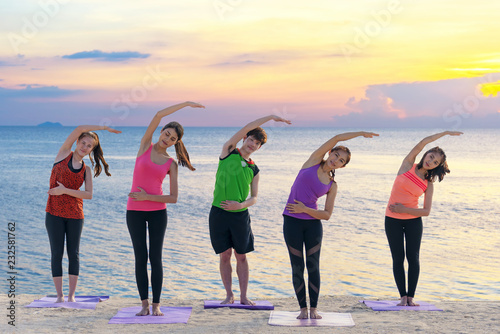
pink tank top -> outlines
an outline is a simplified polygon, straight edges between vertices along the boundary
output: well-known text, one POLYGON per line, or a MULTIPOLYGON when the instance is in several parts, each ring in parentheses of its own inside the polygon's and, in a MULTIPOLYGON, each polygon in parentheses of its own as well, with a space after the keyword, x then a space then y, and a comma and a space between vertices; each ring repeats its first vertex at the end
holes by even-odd
POLYGON ((389 210, 389 205, 397 203, 400 203, 410 208, 418 208, 418 198, 427 190, 428 180, 423 180, 415 174, 416 163, 412 168, 407 172, 397 176, 394 182, 389 202, 386 208, 386 216, 398 219, 410 219, 418 217, 405 213, 395 213, 389 210))
MULTIPOLYGON (((137 192, 141 191, 136 187, 140 187, 149 194, 156 195, 163 195, 162 184, 165 177, 168 174, 173 158, 171 158, 165 163, 161 165, 156 164, 151 161, 151 155, 153 144, 151 144, 150 148, 140 156, 136 158, 136 160, 133 175, 133 180, 131 192, 137 192)), ((137 201, 129 197, 127 204, 127 210, 144 211, 153 211, 166 209, 166 203, 155 202, 151 201, 137 201)))

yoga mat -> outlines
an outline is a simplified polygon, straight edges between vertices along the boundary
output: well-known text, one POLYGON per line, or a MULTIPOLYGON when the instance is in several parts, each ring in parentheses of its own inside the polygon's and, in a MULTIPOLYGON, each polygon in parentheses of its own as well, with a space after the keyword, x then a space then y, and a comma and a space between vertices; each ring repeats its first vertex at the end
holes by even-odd
POLYGON ((97 303, 109 299, 109 296, 75 296, 75 302, 67 302, 67 296, 65 296, 65 303, 56 303, 57 296, 47 296, 38 300, 34 300, 31 304, 25 306, 25 307, 38 308, 60 308, 83 309, 91 309, 95 310, 97 303))
POLYGON ((440 309, 433 305, 425 302, 417 302, 421 306, 396 306, 401 301, 397 300, 372 301, 366 300, 359 301, 372 309, 372 310, 377 311, 398 311, 402 310, 411 311, 444 311, 440 309))
MULTIPOLYGON (((161 306, 160 309, 164 314, 164 316, 154 316, 150 315, 144 316, 136 316, 135 314, 141 311, 142 307, 138 306, 130 307, 120 309, 115 316, 111 318, 108 324, 165 324, 182 323, 187 324, 193 307, 165 307, 161 306)), ((150 306, 150 311, 152 314, 152 309, 150 306)))
POLYGON ((232 304, 221 304, 221 300, 206 300, 208 301, 204 301, 204 307, 205 309, 210 308, 217 308, 226 307, 242 309, 259 310, 274 310, 274 306, 268 301, 262 300, 264 301, 254 301, 256 305, 246 305, 242 304, 238 301, 234 301, 234 303, 232 304))
POLYGON ((304 327, 322 327, 355 326, 355 324, 350 313, 339 313, 321 312, 317 312, 324 318, 320 319, 295 319, 301 313, 298 311, 294 312, 280 311, 272 311, 269 319, 268 324, 274 326, 281 326, 304 327))

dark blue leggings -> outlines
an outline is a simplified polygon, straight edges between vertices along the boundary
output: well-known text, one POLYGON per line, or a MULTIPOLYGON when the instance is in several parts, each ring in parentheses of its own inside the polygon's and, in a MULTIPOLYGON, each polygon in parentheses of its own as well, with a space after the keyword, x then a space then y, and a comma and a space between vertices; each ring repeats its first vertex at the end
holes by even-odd
POLYGON ((401 297, 405 296, 414 297, 418 281, 420 269, 419 258, 419 253, 423 230, 423 226, 421 217, 405 220, 392 218, 385 216, 385 230, 391 251, 393 262, 393 272, 396 284, 401 297), (408 290, 406 290, 404 265, 405 253, 405 239, 406 241, 406 256, 408 263, 408 290))
POLYGON ((304 275, 304 244, 306 251, 306 263, 308 274, 308 288, 310 303, 310 307, 316 308, 318 302, 320 286, 320 252, 323 232, 321 220, 305 220, 284 215, 284 224, 283 229, 285 241, 288 249, 292 268, 292 279, 297 299, 301 308, 307 307, 306 294, 304 275))
POLYGON ((162 251, 164 238, 167 225, 167 214, 166 209, 154 211, 139 211, 127 210, 126 216, 128 229, 131 237, 135 256, 135 272, 137 285, 141 300, 148 300, 148 293, 149 285, 147 269, 148 256, 148 252, 146 240, 146 229, 149 229, 149 258, 151 266, 151 282, 153 297, 153 303, 159 303, 161 294, 163 279, 162 251))
POLYGON ((62 263, 64 252, 64 244, 66 238, 66 246, 69 263, 68 273, 71 275, 79 275, 79 249, 80 241, 84 220, 59 217, 46 212, 46 216, 45 223, 48 234, 51 250, 51 268, 53 277, 59 277, 63 276, 62 263))

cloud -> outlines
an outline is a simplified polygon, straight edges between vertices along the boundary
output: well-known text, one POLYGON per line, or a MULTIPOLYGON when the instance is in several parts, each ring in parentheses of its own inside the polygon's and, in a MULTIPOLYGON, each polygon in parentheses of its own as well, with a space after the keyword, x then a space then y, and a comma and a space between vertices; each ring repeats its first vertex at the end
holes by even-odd
POLYGON ((6 99, 12 99, 21 98, 25 99, 34 98, 56 98, 70 96, 79 94, 83 91, 80 90, 73 90, 61 89, 56 86, 43 86, 36 84, 22 84, 18 86, 25 87, 24 89, 14 89, 4 88, 0 87, 0 102, 2 102, 6 99))
POLYGON ((139 58, 146 58, 150 57, 150 54, 145 54, 137 52, 132 51, 116 52, 106 52, 98 50, 91 51, 84 51, 76 53, 69 55, 65 55, 61 58, 68 59, 95 59, 105 61, 125 61, 130 59, 139 58))
POLYGON ((369 126, 384 127, 397 126, 420 127, 438 126, 448 127, 477 126, 496 127, 500 126, 499 118, 500 104, 500 96, 485 96, 481 90, 485 83, 496 82, 500 76, 500 73, 491 73, 481 77, 452 79, 428 82, 421 82, 371 85, 366 88, 364 98, 357 99, 352 96, 344 105, 351 111, 346 114, 332 117, 338 126, 369 126))
POLYGON ((232 62, 227 62, 219 63, 211 65, 211 66, 216 67, 225 67, 238 66, 242 66, 261 65, 266 63, 264 63, 251 60, 244 60, 246 61, 232 62))

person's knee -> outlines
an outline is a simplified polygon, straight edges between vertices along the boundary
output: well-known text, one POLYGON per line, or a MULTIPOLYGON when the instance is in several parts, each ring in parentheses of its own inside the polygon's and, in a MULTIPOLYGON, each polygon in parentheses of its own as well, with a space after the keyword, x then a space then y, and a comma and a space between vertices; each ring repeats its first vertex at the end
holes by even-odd
POLYGON ((226 263, 231 261, 232 250, 231 248, 221 253, 220 254, 220 259, 222 263, 226 263))
POLYGON ((240 254, 235 251, 235 257, 237 261, 237 263, 243 263, 247 262, 247 259, 246 254, 240 254))
POLYGON ((416 254, 412 254, 407 256, 408 264, 411 265, 419 265, 419 255, 417 252, 416 254))

